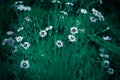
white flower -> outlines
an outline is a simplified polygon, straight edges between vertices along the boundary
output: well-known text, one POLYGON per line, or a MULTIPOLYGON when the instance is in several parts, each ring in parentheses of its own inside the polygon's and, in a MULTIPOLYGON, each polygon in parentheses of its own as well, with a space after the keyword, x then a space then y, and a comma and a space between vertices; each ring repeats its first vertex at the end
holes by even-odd
POLYGON ((98 55, 102 58, 109 58, 109 55, 107 54, 102 54, 102 53, 98 55))
POLYGON ((11 37, 9 39, 8 37, 7 43, 10 45, 14 45, 14 41, 15 42, 11 37))
POLYGON ((20 4, 22 5, 17 5, 17 9, 21 11, 24 10, 24 5, 20 4))
POLYGON ((115 71, 114 70, 113 68, 108 68, 108 71, 107 71, 109 75, 113 75, 115 71))
POLYGON ((87 14, 87 10, 83 9, 80 9, 80 12, 84 14, 87 14))
POLYGON ((22 4, 24 2, 22 1, 16 1, 15 4, 22 4))
POLYGON ((22 44, 21 45, 24 49, 28 49, 30 47, 30 43, 29 42, 25 42, 22 44))
POLYGON ((91 22, 96 22, 97 20, 95 17, 91 16, 89 17, 91 22))
POLYGON ((14 32, 12 31, 8 31, 7 34, 9 36, 14 34, 14 32))
POLYGON ((104 60, 103 64, 104 68, 108 68, 110 64, 111 63, 107 60, 104 60))
POLYGON ((74 35, 68 35, 68 37, 69 41, 74 42, 76 41, 76 39, 74 35))
POLYGON ((24 11, 30 11, 31 9, 31 7, 27 6, 25 8, 24 6, 24 11))
POLYGON ((68 2, 64 4, 67 4, 65 5, 73 6, 75 4, 68 2))
POLYGON ((59 12, 67 16, 68 14, 68 13, 64 11, 61 11, 59 12))
POLYGON ((56 43, 57 47, 59 48, 63 47, 63 42, 60 40, 59 39, 56 43))
POLYGON ((53 26, 48 26, 50 27, 46 27, 45 31, 46 29, 46 31, 54 29, 53 28, 53 26))
POLYGON ((18 52, 16 51, 18 50, 17 46, 13 46, 12 53, 18 52))
POLYGON ((19 36, 15 38, 17 42, 21 42, 23 39, 23 37, 21 36, 19 36))
POLYGON ((53 0, 52 3, 56 3, 56 0, 53 0))
POLYGON ((105 40, 109 40, 113 39, 109 36, 105 36, 107 37, 101 37, 105 40))
POLYGON ((47 34, 48 33, 44 30, 41 30, 39 33, 40 37, 45 37, 47 34))
POLYGON ((102 1, 102 0, 100 0, 100 4, 104 3, 102 1))
POLYGON ((99 11, 94 8, 92 8, 92 11, 95 16, 99 18, 100 21, 104 21, 104 17, 103 16, 99 11))
POLYGON ((80 32, 84 33, 85 31, 85 29, 80 29, 79 28, 80 32))
POLYGON ((28 23, 30 20, 31 20, 28 16, 24 18, 28 23))
POLYGON ((18 32, 22 31, 23 29, 24 31, 24 27, 19 27, 17 31, 18 32))
POLYGON ((27 60, 22 60, 20 64, 20 68, 28 69, 30 66, 29 61, 27 60))
POLYGON ((3 39, 2 44, 3 45, 5 45, 7 43, 8 39, 3 39))
POLYGON ((105 50, 104 48, 100 48, 99 51, 103 53, 105 50))
POLYGON ((71 27, 70 29, 70 33, 74 35, 78 33, 78 28, 76 27, 71 27))

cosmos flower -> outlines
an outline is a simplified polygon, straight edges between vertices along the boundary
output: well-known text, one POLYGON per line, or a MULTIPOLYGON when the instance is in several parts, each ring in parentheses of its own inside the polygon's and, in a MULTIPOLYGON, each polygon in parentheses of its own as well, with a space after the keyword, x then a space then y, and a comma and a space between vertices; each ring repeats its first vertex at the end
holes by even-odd
POLYGON ((107 60, 104 60, 103 64, 104 68, 108 68, 110 64, 111 63, 107 60))
POLYGON ((23 37, 21 36, 19 36, 15 38, 17 42, 21 42, 23 39, 23 37))
POLYGON ((56 43, 57 47, 59 48, 63 47, 63 42, 61 40, 57 40, 56 43))
POLYGON ((96 22, 97 20, 95 17, 91 16, 89 17, 91 22, 96 22))
POLYGON ((75 36, 73 35, 68 35, 68 38, 70 42, 75 42, 76 40, 75 36))
POLYGON ((23 29, 24 31, 24 27, 19 27, 17 31, 18 32, 22 31, 23 29))
POLYGON ((30 66, 29 61, 27 60, 22 60, 20 64, 20 68, 28 69, 30 66))
POLYGON ((29 42, 25 42, 22 44, 21 42, 21 46, 25 49, 28 49, 30 47, 30 43, 29 42))
POLYGON ((78 28, 76 27, 71 27, 70 29, 70 33, 74 35, 78 33, 78 28))
POLYGON ((6 32, 8 36, 10 36, 14 34, 14 32, 13 31, 9 31, 7 32, 6 32))
POLYGON ((110 36, 101 37, 103 38, 103 39, 108 41, 112 39, 110 36))
POLYGON ((114 70, 113 68, 108 68, 107 72, 108 72, 109 75, 113 75, 115 71, 114 70))
POLYGON ((41 30, 39 33, 40 38, 41 37, 45 37, 47 34, 48 33, 44 30, 41 30))

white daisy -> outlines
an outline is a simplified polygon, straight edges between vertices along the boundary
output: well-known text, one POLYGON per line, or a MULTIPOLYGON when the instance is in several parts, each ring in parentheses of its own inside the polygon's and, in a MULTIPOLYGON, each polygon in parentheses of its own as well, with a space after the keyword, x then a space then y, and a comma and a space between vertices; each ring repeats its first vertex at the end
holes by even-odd
POLYGON ((70 29, 70 33, 74 35, 78 33, 78 28, 76 27, 71 27, 70 29))
POLYGON ((31 20, 28 16, 24 18, 28 23, 30 20, 31 20))
POLYGON ((53 26, 49 26, 48 28, 47 26, 45 30, 48 31, 53 29, 53 26))
POLYGON ((41 30, 39 33, 40 38, 41 37, 45 37, 47 34, 48 33, 44 30, 41 30))
POLYGON ((17 9, 21 11, 25 9, 23 8, 25 7, 22 3, 21 5, 17 5, 17 9))
POLYGON ((56 43, 57 47, 59 48, 63 47, 63 42, 60 40, 59 39, 56 43))
POLYGON ((24 6, 24 11, 30 11, 31 9, 31 7, 27 6, 25 8, 24 6))
POLYGON ((24 2, 22 1, 16 1, 15 4, 22 4, 24 2))
POLYGON ((101 58, 105 58, 108 59, 109 57, 109 55, 107 54, 101 54, 103 53, 99 54, 99 55, 101 58))
POLYGON ((91 22, 96 22, 97 20, 95 17, 91 16, 89 17, 91 22))
POLYGON ((12 53, 18 52, 16 51, 18 50, 17 46, 13 46, 12 53))
POLYGON ((102 53, 104 53, 105 49, 104 48, 100 48, 99 51, 102 53))
POLYGON ((21 36, 19 36, 15 38, 17 42, 21 42, 23 39, 23 37, 21 36))
POLYGON ((13 46, 15 41, 10 37, 9 39, 8 37, 7 43, 12 46, 12 44, 13 46))
POLYGON ((108 68, 110 64, 111 63, 107 60, 104 60, 103 64, 104 68, 108 68))
POLYGON ((21 45, 24 49, 28 49, 30 47, 30 43, 29 42, 25 42, 22 44, 21 45))
POLYGON ((29 61, 27 60, 22 60, 20 64, 20 68, 28 69, 30 66, 29 61))
POLYGON ((108 68, 108 71, 107 71, 109 75, 113 75, 115 71, 114 70, 113 68, 108 68))
POLYGON ((5 45, 7 43, 8 39, 3 39, 2 44, 3 45, 5 45))
POLYGON ((70 42, 75 42, 76 40, 75 36, 73 35, 68 35, 68 38, 70 42))

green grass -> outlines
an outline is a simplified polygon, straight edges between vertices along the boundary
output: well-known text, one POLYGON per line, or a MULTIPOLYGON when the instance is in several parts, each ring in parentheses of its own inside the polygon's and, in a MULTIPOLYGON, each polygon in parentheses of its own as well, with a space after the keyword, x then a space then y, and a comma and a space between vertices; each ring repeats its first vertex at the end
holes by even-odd
MULTIPOLYGON (((15 44, 18 48, 18 51, 15 53, 11 53, 12 46, 7 45, 1 46, 3 45, 0 46, 1 50, 0 57, 0 80, 110 80, 108 79, 115 80, 119 80, 120 78, 119 76, 120 72, 120 58, 119 60, 120 54, 120 49, 119 44, 117 39, 111 30, 103 32, 106 27, 111 26, 108 22, 107 19, 104 21, 97 21, 96 23, 92 23, 89 19, 89 16, 93 16, 90 9, 89 8, 93 4, 92 0, 88 2, 84 0, 80 3, 83 5, 79 7, 82 8, 84 5, 84 8, 89 12, 86 14, 74 14, 74 9, 63 7, 62 11, 63 10, 65 10, 69 11, 68 16, 64 16, 64 20, 62 17, 61 19, 62 14, 60 14, 61 9, 56 6, 58 6, 57 4, 52 6, 53 7, 48 10, 47 10, 40 6, 36 5, 31 6, 32 8, 30 12, 12 12, 15 14, 14 16, 10 16, 8 17, 13 17, 16 15, 16 21, 12 18, 7 18, 11 20, 11 22, 7 21, 3 15, 2 21, 6 20, 6 22, 9 22, 8 29, 8 31, 11 30, 15 32, 13 39, 18 36, 22 36, 24 38, 22 42, 26 42, 26 41, 30 43, 30 47, 26 50, 20 46, 20 43, 15 42, 15 44), (110 62, 110 67, 112 67, 115 71, 114 75, 109 75, 106 68, 105 70, 103 65, 102 67, 103 62, 105 59, 99 57, 100 51, 99 53, 99 48, 104 48, 105 50, 105 54, 109 54, 110 58, 108 59, 110 62), (76 42, 71 42, 68 40, 68 36, 70 33, 70 27, 75 26, 79 29, 85 29, 84 33, 79 31, 75 36, 76 38, 76 42), (53 28, 53 29, 47 32, 47 36, 43 38, 42 39, 39 35, 39 31, 44 29, 52 24, 53 28), (20 64, 23 59, 25 59, 29 60, 30 66, 30 68, 26 69, 20 68, 20 64), (56 45, 56 41, 58 40, 62 40, 63 42, 63 47, 59 49, 56 45), (106 41, 101 38, 106 35, 111 36, 113 40, 109 41, 106 41), (17 32, 17 30, 20 26, 24 26, 24 30, 20 32, 17 32), (28 22, 24 19, 27 15, 31 20, 28 22)), ((6 34, 7 29, 2 31, 3 28, 1 26, 0 33, 0 40, 1 44, 4 38, 9 38, 6 34)), ((74 4, 76 2, 73 0, 74 4)))

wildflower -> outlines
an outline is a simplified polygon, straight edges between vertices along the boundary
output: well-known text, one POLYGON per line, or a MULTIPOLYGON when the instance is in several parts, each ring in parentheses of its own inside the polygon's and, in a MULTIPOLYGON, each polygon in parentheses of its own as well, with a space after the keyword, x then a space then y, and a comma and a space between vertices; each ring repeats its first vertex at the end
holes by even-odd
POLYGON ((16 6, 18 10, 22 11, 23 9, 24 11, 24 5, 22 4, 20 5, 18 5, 16 6))
POLYGON ((83 34, 85 31, 85 29, 79 29, 83 34))
POLYGON ((7 34, 9 36, 14 34, 14 32, 12 31, 8 31, 7 34))
POLYGON ((22 44, 21 42, 21 46, 25 49, 28 49, 30 47, 30 43, 29 42, 25 42, 22 44))
POLYGON ((20 67, 26 69, 27 69, 31 66, 30 65, 28 60, 22 60, 20 64, 20 67))
POLYGON ((113 39, 109 36, 105 36, 107 37, 101 37, 105 40, 109 40, 113 39))
POLYGON ((74 35, 78 33, 78 28, 76 27, 71 27, 70 29, 70 33, 74 35))
POLYGON ((91 16, 89 17, 91 22, 96 22, 97 20, 95 17, 91 16))
POLYGON ((47 26, 45 30, 47 30, 45 31, 52 30, 53 26, 49 26, 48 28, 47 26))
POLYGON ((2 44, 3 45, 5 45, 7 43, 8 39, 3 39, 2 44))
POLYGON ((23 29, 24 31, 24 27, 19 27, 17 31, 18 32, 22 31, 23 29))
POLYGON ((74 35, 68 35, 68 37, 69 41, 74 42, 76 41, 76 39, 74 35))
POLYGON ((15 38, 17 42, 21 42, 23 39, 23 37, 21 36, 19 36, 15 38))
POLYGON ((63 14, 67 16, 68 14, 68 13, 64 11, 60 11, 61 14, 63 14))
POLYGON ((100 48, 99 51, 103 53, 105 50, 104 48, 100 48))
POLYGON ((80 12, 84 14, 87 14, 87 10, 83 9, 80 9, 80 12))
POLYGON ((24 2, 22 1, 16 1, 15 4, 22 4, 24 2))
POLYGON ((56 0, 53 0, 52 3, 56 3, 56 0))
POLYGON ((65 5, 73 6, 75 4, 68 2, 64 4, 67 4, 65 5))
POLYGON ((12 53, 13 53, 17 52, 17 48, 18 50, 17 46, 13 46, 12 53))
POLYGON ((109 55, 107 54, 101 54, 103 53, 99 54, 100 57, 105 58, 109 58, 109 55))
POLYGON ((47 34, 48 33, 44 30, 41 30, 39 33, 40 37, 45 37, 47 34))
POLYGON ((115 71, 114 70, 113 68, 108 68, 108 71, 107 71, 109 75, 113 75, 115 71))
POLYGON ((104 68, 108 68, 110 64, 111 63, 107 60, 104 60, 103 64, 104 68))
POLYGON ((100 1, 100 4, 104 3, 101 1, 103 0, 98 0, 100 1))
POLYGON ((63 42, 60 40, 59 39, 56 43, 57 47, 59 48, 63 47, 63 42))
POLYGON ((31 9, 31 7, 27 6, 25 8, 24 6, 24 11, 30 11, 31 9))
POLYGON ((30 20, 31 20, 28 16, 24 18, 28 23, 30 20))
POLYGON ((41 54, 42 57, 46 55, 42 54, 41 54))
POLYGON ((92 8, 92 11, 95 16, 99 18, 100 21, 104 21, 104 18, 102 14, 94 8, 92 8))
POLYGON ((7 43, 8 41, 8 45, 13 45, 15 41, 10 37, 9 39, 8 37, 7 43))

